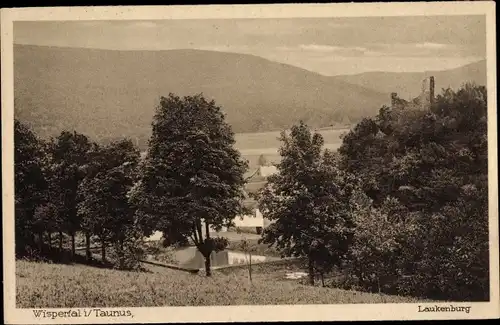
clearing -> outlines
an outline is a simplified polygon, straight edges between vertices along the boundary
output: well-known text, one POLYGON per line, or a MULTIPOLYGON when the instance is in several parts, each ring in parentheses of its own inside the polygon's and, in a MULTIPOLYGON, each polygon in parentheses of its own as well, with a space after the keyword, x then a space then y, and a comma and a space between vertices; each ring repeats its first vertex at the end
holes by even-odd
MULTIPOLYGON (((258 160, 261 154, 263 154, 269 162, 277 163, 281 159, 277 149, 280 147, 281 143, 278 139, 280 135, 280 131, 269 131, 271 132, 251 133, 239 133, 235 134, 236 145, 235 146, 241 153, 243 157, 249 161, 249 173, 253 172, 258 166, 258 160)), ((316 130, 324 137, 324 148, 335 151, 342 145, 342 135, 348 133, 349 128, 325 128, 316 130)))

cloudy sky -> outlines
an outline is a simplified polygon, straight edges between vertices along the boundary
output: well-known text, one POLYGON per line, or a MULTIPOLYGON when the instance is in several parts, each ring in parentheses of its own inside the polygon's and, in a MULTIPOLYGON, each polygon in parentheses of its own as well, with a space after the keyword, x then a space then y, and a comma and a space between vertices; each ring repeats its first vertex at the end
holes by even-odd
POLYGON ((293 65, 326 75, 352 74, 368 71, 390 71, 401 72, 449 69, 484 59, 486 55, 486 28, 484 16, 430 16, 424 17, 325 18, 253 19, 117 21, 15 22, 14 27, 14 43, 27 44, 129 50, 160 50, 188 48, 252 54, 276 61, 293 65))

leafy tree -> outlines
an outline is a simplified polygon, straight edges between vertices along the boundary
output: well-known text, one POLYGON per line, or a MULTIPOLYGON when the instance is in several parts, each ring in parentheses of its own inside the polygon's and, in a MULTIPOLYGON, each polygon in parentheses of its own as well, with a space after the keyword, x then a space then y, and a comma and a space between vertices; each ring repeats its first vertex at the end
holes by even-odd
POLYGON ((205 267, 207 276, 211 275, 210 257, 212 252, 224 249, 228 241, 223 238, 210 238, 210 228, 218 230, 231 224, 234 217, 242 212, 244 173, 248 166, 241 158, 240 154, 234 147, 234 136, 219 107, 212 101, 205 100, 202 95, 190 96, 182 98, 170 94, 168 98, 162 97, 152 123, 152 133, 147 154, 140 170, 140 181, 131 192, 131 202, 137 207, 139 219, 145 228, 161 230, 165 235, 174 230, 177 234, 176 238, 191 239, 205 259, 205 267))
POLYGON ((399 207, 399 202, 393 198, 387 198, 380 207, 376 208, 369 205, 364 205, 357 213, 355 217, 356 229, 353 243, 349 253, 349 260, 350 264, 346 265, 347 270, 356 277, 361 287, 373 291, 380 292, 385 291, 384 285, 388 282, 396 282, 401 275, 404 266, 399 264, 400 260, 399 258, 408 240, 417 230, 413 217, 406 220, 399 218, 403 214, 407 214, 407 211, 402 211, 399 207))
POLYGON ((62 252, 63 248, 63 233, 66 229, 66 221, 65 216, 59 211, 60 204, 63 200, 64 191, 59 187, 58 180, 63 172, 55 162, 52 152, 53 141, 43 141, 44 155, 43 164, 45 177, 47 182, 47 186, 44 193, 44 201, 37 212, 37 218, 40 222, 45 223, 44 230, 47 230, 49 239, 49 245, 51 245, 52 233, 57 231, 58 235, 58 244, 59 252, 62 252))
POLYGON ((28 127, 17 120, 14 120, 14 140, 15 150, 14 155, 15 171, 15 223, 16 253, 23 255, 28 247, 35 247, 34 231, 35 221, 35 212, 38 206, 44 202, 44 194, 47 187, 46 179, 44 174, 43 157, 43 152, 41 142, 33 132, 28 127))
POLYGON ((77 211, 78 215, 81 220, 81 228, 85 234, 86 256, 88 262, 92 259, 91 246, 91 239, 93 235, 98 237, 101 241, 102 246, 101 248, 102 256, 105 262, 106 253, 105 240, 104 229, 101 224, 103 218, 102 215, 89 215, 90 211, 86 211, 86 206, 94 193, 88 193, 89 188, 96 185, 96 177, 101 171, 106 169, 105 167, 109 162, 108 158, 112 158, 107 156, 103 146, 93 142, 88 153, 88 163, 83 166, 85 177, 79 185, 78 190, 78 202, 77 211))
MULTIPOLYGON (((144 234, 138 224, 129 224, 120 231, 121 238, 112 242, 113 248, 111 252, 111 259, 115 261, 115 268, 126 270, 141 270, 141 260, 143 260, 145 256, 147 247, 144 238, 144 234)), ((161 257, 164 260, 173 257, 164 251, 161 257)))
POLYGON ((346 136, 340 150, 343 170, 360 175, 365 192, 375 201, 372 214, 364 214, 365 221, 358 222, 359 236, 385 238, 386 243, 393 243, 397 249, 393 252, 377 240, 353 246, 358 252, 358 263, 366 268, 371 265, 372 270, 386 270, 391 268, 403 278, 412 280, 393 280, 402 293, 445 299, 488 299, 488 270, 487 151, 487 99, 485 87, 467 84, 456 92, 448 89, 438 96, 429 111, 403 107, 396 109, 382 108, 376 119, 364 120, 346 136), (370 225, 384 224, 379 233, 373 233, 378 227, 363 229, 362 223, 370 225), (388 212, 397 218, 389 222, 397 225, 395 229, 384 219, 388 212), (393 202, 391 209, 383 211, 386 202, 393 202), (397 233, 406 234, 402 239, 397 233))
MULTIPOLYGON (((101 242, 101 254, 104 262, 106 259, 106 247, 109 241, 117 243, 117 247, 122 252, 127 241, 127 236, 135 225, 135 211, 128 201, 128 194, 135 181, 135 172, 139 159, 139 152, 130 140, 120 140, 103 147, 95 145, 91 155, 94 159, 92 163, 87 166, 87 176, 78 188, 81 201, 78 206, 78 214, 82 221, 82 227, 99 238, 101 242)), ((120 255, 120 266, 124 267, 123 255, 120 255)))
POLYGON ((57 208, 52 202, 43 200, 45 201, 36 207, 34 215, 33 232, 38 234, 38 238, 40 239, 39 246, 39 250, 42 251, 43 247, 43 237, 44 233, 47 233, 48 239, 48 245, 50 250, 52 243, 52 233, 58 229, 59 223, 59 216, 57 208))
POLYGON ((45 185, 41 188, 37 194, 39 200, 34 212, 33 225, 32 231, 39 236, 39 251, 42 252, 44 235, 47 235, 49 249, 51 249, 52 243, 52 233, 61 230, 63 226, 63 221, 56 206, 58 189, 54 185, 52 181, 53 179, 53 164, 50 153, 50 143, 43 140, 39 138, 38 142, 39 152, 41 156, 39 161, 45 185))
POLYGON ((55 177, 52 180, 59 191, 58 211, 63 216, 65 232, 71 236, 71 240, 72 254, 75 255, 75 238, 76 232, 80 230, 80 219, 77 213, 78 195, 78 187, 85 176, 85 167, 88 163, 89 158, 88 154, 91 148, 91 144, 85 135, 74 132, 63 131, 57 138, 53 140, 51 147, 54 165, 53 173, 55 177))
POLYGON ((338 169, 335 155, 328 151, 322 154, 323 138, 319 133, 312 135, 310 129, 302 122, 297 126, 293 126, 289 135, 282 131, 281 137, 282 145, 280 149, 281 161, 277 167, 280 172, 268 178, 268 183, 259 195, 259 206, 265 218, 275 222, 264 230, 262 242, 271 245, 275 245, 283 256, 307 257, 308 265, 310 283, 314 284, 314 269, 327 271, 334 265, 339 265, 347 251, 353 235, 353 211, 355 195, 360 190, 356 180, 353 176, 338 169))

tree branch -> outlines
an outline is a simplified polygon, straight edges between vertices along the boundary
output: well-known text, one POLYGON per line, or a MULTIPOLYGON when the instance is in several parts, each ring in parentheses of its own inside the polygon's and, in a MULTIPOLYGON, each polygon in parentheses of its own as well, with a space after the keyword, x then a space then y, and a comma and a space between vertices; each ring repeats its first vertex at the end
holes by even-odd
POLYGON ((192 227, 193 229, 193 236, 191 236, 196 246, 198 246, 200 242, 197 235, 197 230, 195 225, 194 223, 192 227))
POLYGON ((201 244, 203 240, 202 232, 201 221, 199 218, 196 218, 195 222, 196 224, 196 229, 198 232, 199 243, 201 244))
POLYGON ((205 224, 206 238, 208 239, 210 238, 209 231, 209 224, 205 219, 205 224))
POLYGON ((193 236, 191 235, 189 236, 195 245, 196 247, 198 244, 197 239, 193 236))

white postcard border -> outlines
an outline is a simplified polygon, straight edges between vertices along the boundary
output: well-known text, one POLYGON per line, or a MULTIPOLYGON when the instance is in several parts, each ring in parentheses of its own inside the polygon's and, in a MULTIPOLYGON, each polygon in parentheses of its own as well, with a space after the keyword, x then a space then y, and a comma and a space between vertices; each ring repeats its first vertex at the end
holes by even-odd
MULTIPOLYGON (((325 4, 205 6, 170 6, 111 7, 29 8, 2 9, 1 16, 2 99, 2 176, 4 281, 4 308, 5 322, 9 324, 33 324, 150 323, 180 322, 287 321, 362 320, 417 320, 440 319, 478 319, 499 317, 499 284, 497 147, 496 80, 496 31, 495 2, 446 2, 325 4), (144 20, 163 19, 264 18, 406 16, 435 15, 487 15, 487 61, 488 121, 489 195, 490 265, 490 302, 464 303, 365 304, 309 305, 182 307, 100 308, 104 310, 126 309, 131 311, 134 317, 103 318, 95 317, 35 318, 32 309, 20 309, 15 307, 15 262, 14 255, 13 136, 13 21, 72 20, 144 20), (419 306, 451 306, 471 306, 470 313, 443 312, 429 313, 418 312, 419 306)), ((73 308, 83 314, 92 308, 73 308)), ((52 311, 66 311, 70 308, 60 309, 46 309, 52 311)))

